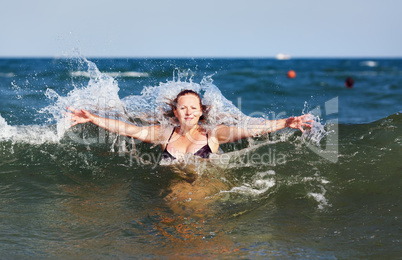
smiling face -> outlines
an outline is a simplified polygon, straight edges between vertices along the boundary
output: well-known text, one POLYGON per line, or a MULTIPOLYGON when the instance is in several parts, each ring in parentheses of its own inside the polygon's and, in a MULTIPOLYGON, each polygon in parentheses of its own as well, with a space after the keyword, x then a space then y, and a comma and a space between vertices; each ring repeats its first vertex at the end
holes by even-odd
POLYGON ((201 101, 200 101, 199 97, 193 94, 186 94, 178 98, 176 107, 173 111, 175 116, 178 120, 181 126, 184 127, 193 127, 193 126, 198 124, 199 120, 202 115, 201 101))

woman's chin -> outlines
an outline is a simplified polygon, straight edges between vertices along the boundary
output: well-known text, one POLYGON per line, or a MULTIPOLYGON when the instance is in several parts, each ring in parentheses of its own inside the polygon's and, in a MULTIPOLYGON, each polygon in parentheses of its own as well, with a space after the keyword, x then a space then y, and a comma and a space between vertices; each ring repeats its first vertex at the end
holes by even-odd
POLYGON ((188 127, 192 126, 196 125, 195 124, 194 120, 185 120, 184 123, 184 125, 188 127))

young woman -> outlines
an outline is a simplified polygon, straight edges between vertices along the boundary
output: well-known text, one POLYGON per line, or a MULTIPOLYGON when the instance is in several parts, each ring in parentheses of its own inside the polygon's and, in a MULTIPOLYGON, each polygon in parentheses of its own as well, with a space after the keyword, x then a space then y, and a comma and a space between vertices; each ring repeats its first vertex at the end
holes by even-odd
POLYGON ((135 138, 144 142, 161 144, 163 152, 163 158, 173 160, 181 158, 187 153, 191 153, 202 158, 209 158, 209 155, 217 152, 220 144, 237 141, 237 140, 262 134, 276 131, 288 127, 298 129, 303 132, 303 127, 310 127, 313 120, 308 117, 311 115, 305 115, 276 120, 263 120, 258 123, 250 124, 243 128, 234 126, 219 125, 207 132, 199 123, 203 118, 206 112, 205 108, 202 104, 199 94, 191 90, 182 90, 171 104, 174 115, 178 122, 178 126, 171 128, 166 128, 161 125, 157 125, 141 127, 126 123, 118 120, 103 118, 82 109, 66 108, 72 112, 70 115, 73 122, 72 126, 78 124, 90 122, 109 131, 123 135, 135 138))

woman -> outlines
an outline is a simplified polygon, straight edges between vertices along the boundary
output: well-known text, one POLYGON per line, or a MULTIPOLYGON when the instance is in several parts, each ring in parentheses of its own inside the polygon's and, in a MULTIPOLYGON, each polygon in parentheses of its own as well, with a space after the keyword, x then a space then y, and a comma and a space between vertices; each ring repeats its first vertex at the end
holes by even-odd
POLYGON ((171 128, 166 128, 160 125, 147 126, 141 127, 129 124, 118 120, 103 118, 93 114, 85 110, 76 110, 72 108, 67 108, 71 113, 72 126, 78 124, 90 122, 109 131, 140 140, 144 142, 161 144, 163 152, 163 158, 173 160, 183 158, 186 153, 190 153, 203 158, 209 158, 210 154, 217 153, 220 144, 237 141, 237 140, 262 134, 272 132, 288 127, 298 129, 303 132, 303 127, 311 127, 309 115, 305 115, 276 120, 265 120, 253 124, 249 124, 244 128, 233 126, 219 125, 207 132, 199 123, 205 113, 205 106, 203 106, 199 94, 191 90, 183 90, 177 96, 171 105, 175 117, 178 121, 178 126, 171 128))
MULTIPOLYGON (((219 125, 207 131, 200 122, 206 113, 206 107, 202 105, 200 96, 192 90, 182 90, 170 104, 175 118, 178 122, 176 127, 168 127, 161 125, 156 125, 140 127, 117 120, 99 117, 85 110, 76 110, 72 108, 67 108, 71 113, 72 126, 82 123, 90 122, 109 131, 138 139, 144 142, 161 144, 164 160, 176 160, 184 159, 186 154, 190 153, 203 158, 207 158, 218 151, 220 144, 234 142, 241 139, 279 130, 288 127, 303 130, 303 127, 312 127, 309 123, 313 121, 306 115, 277 120, 261 120, 252 123, 248 122, 247 127, 219 125)), ((215 217, 215 207, 213 206, 218 194, 223 190, 229 190, 231 185, 223 178, 214 174, 205 174, 199 175, 197 170, 192 169, 192 165, 175 164, 174 171, 180 178, 173 178, 169 184, 167 190, 168 194, 164 199, 169 207, 176 215, 204 219, 210 215, 215 217), (185 167, 184 171, 177 166, 185 167)))

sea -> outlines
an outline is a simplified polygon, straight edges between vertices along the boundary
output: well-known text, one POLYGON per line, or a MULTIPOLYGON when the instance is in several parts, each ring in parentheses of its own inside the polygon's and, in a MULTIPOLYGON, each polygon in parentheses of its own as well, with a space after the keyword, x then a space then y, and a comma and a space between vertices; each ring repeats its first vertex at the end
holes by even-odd
POLYGON ((75 56, 51 58, 0 58, 0 253, 2 259, 48 258, 55 259, 188 259, 402 259, 402 59, 368 58, 300 58, 287 60, 247 58, 94 58, 75 56), (98 115, 141 126, 157 124, 173 125, 175 121, 167 116, 168 102, 182 89, 191 89, 200 93, 208 110, 205 128, 222 124, 246 128, 258 120, 273 120, 308 114, 313 118, 312 127, 302 131, 289 128, 222 145, 220 151, 209 159, 201 159, 189 154, 182 161, 167 163, 161 160, 161 150, 158 144, 145 143, 107 131, 89 123, 72 126, 67 107, 86 109, 98 115), (353 78, 353 87, 345 87, 346 78, 353 78), (286 76, 291 69, 296 73, 294 78, 286 76))

